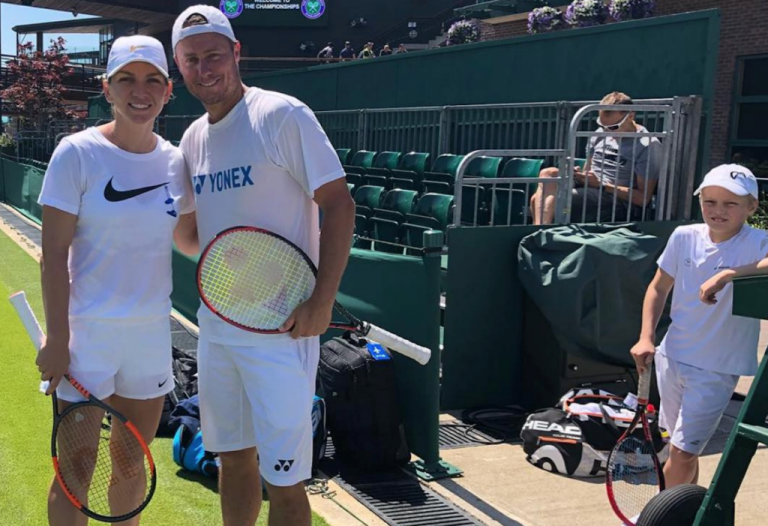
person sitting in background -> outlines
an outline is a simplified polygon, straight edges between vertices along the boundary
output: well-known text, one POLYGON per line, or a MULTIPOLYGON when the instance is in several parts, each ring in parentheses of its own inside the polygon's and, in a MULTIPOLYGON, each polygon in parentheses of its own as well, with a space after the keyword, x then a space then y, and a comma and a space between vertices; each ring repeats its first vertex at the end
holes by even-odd
POLYGON ((407 53, 408 51, 405 47, 405 45, 401 43, 400 45, 399 43, 398 49, 393 53, 396 54, 407 53))
MULTIPOLYGON (((587 161, 583 168, 575 168, 571 209, 573 222, 598 222, 627 221, 631 205, 643 208, 648 206, 656 189, 661 163, 661 143, 654 137, 630 138, 615 138, 610 132, 629 133, 648 133, 647 129, 635 122, 635 112, 634 111, 600 110, 598 120, 599 134, 590 138, 587 150, 587 161)), ((534 224, 551 224, 554 220, 558 184, 552 183, 539 183, 538 189, 531 199, 530 204, 534 224)), ((633 105, 632 99, 624 93, 612 92, 601 100, 601 105, 633 105)), ((541 171, 540 178, 559 178, 559 168, 551 167, 541 171)))
POLYGON ((342 61, 353 60, 355 57, 355 52, 351 45, 350 41, 346 41, 345 46, 340 52, 339 57, 342 61))
POLYGON ((388 56, 393 54, 392 50, 389 44, 385 44, 381 51, 380 50, 379 56, 388 56))

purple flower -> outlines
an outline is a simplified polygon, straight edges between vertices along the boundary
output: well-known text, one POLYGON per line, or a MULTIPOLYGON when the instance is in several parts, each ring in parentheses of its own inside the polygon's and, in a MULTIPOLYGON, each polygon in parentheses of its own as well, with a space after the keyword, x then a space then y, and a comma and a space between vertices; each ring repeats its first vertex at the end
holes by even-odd
POLYGON ((532 34, 557 30, 566 25, 562 11, 552 7, 548 7, 536 8, 530 12, 528 18, 528 32, 532 34))
POLYGON ((447 32, 448 39, 447 42, 448 45, 455 45, 479 41, 480 34, 479 26, 475 20, 460 20, 451 25, 447 32))
POLYGON ((568 7, 565 16, 566 21, 571 25, 579 27, 588 27, 602 24, 607 21, 609 12, 607 7, 602 0, 574 0, 568 7))
POLYGON ((620 21, 625 20, 648 18, 653 16, 655 8, 655 0, 612 0, 610 6, 610 13, 613 18, 620 21))

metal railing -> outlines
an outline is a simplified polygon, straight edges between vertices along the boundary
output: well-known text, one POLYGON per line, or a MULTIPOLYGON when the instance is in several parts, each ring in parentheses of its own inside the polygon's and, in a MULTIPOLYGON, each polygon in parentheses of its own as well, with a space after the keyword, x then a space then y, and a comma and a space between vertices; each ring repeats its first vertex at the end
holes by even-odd
MULTIPOLYGON (((598 101, 575 101, 569 102, 523 103, 375 109, 320 111, 315 113, 335 147, 375 151, 421 151, 430 153, 433 158, 443 153, 465 154, 478 149, 543 149, 562 148, 570 122, 579 109, 598 101)), ((690 112, 698 105, 699 119, 701 109, 699 97, 678 97, 674 98, 638 100, 636 104, 653 104, 674 105, 676 100, 681 110, 690 112)), ((658 131, 659 121, 656 115, 640 115, 637 122, 652 131, 658 131)), ((594 129, 595 116, 591 116, 580 124, 580 130, 594 129)))
MULTIPOLYGON (((456 209, 453 222, 454 226, 492 226, 518 224, 555 222, 561 223, 597 221, 612 222, 685 219, 691 218, 692 196, 698 152, 698 137, 701 121, 701 98, 688 97, 634 104, 630 110, 636 114, 636 122, 644 124, 646 131, 623 133, 601 130, 595 123, 599 110, 627 111, 627 106, 584 104, 576 111, 567 127, 547 124, 545 119, 538 119, 538 128, 530 121, 503 139, 512 143, 535 144, 540 143, 546 146, 526 149, 485 149, 472 151, 463 160, 458 169, 454 186, 456 209), (548 177, 528 178, 513 177, 499 178, 465 177, 472 160, 480 156, 545 158, 544 165, 558 168, 547 172, 548 177), (589 151, 600 151, 601 166, 591 162, 589 169, 594 175, 592 185, 585 176, 582 183, 575 183, 574 176, 579 158, 584 163, 589 141, 593 143, 589 151), (505 220, 497 221, 497 194, 505 197, 508 208, 505 220), (554 217, 545 217, 542 211, 545 202, 554 198, 554 217), (531 213, 532 189, 536 186, 538 213, 531 213), (615 152, 606 146, 607 138, 615 138, 619 144, 615 152), (476 199, 470 208, 462 201, 468 192, 476 199), (615 186, 626 187, 626 195, 619 197, 615 186), (572 206, 574 195, 582 202, 576 211, 572 206), (656 187, 650 190, 647 181, 657 181, 656 187), (645 193, 641 198, 636 198, 641 187, 645 193), (481 190, 491 198, 480 199, 481 190), (516 208, 513 213, 513 197, 517 197, 516 208)), ((495 140, 486 134, 479 140, 491 143, 495 140)))
MULTIPOLYGON (((532 222, 539 224, 543 223, 541 215, 537 218, 530 212, 530 204, 533 193, 531 189, 540 185, 558 187, 558 194, 567 183, 561 174, 553 178, 537 177, 465 177, 467 169, 475 159, 481 156, 523 158, 543 158, 558 166, 562 166, 566 164, 567 150, 563 149, 517 150, 478 150, 471 152, 464 157, 458 167, 456 181, 454 188, 454 201, 453 226, 497 226, 526 225, 532 222), (464 200, 466 192, 473 200, 468 206, 464 200), (480 197, 485 194, 489 194, 490 198, 480 197)), ((563 199, 557 199, 554 217, 559 222, 567 222, 568 218, 563 199)))

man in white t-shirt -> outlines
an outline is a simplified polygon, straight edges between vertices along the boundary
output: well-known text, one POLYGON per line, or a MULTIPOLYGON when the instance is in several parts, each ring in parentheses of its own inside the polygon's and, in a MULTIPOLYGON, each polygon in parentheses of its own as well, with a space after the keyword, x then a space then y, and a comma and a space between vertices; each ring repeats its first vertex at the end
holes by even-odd
POLYGON ((190 126, 180 143, 195 189, 200 247, 205 247, 220 230, 239 225, 257 226, 276 232, 299 246, 319 266, 315 293, 291 315, 279 335, 257 335, 225 323, 202 304, 198 314, 200 329, 198 356, 202 432, 206 449, 221 454, 220 492, 225 526, 253 525, 258 517, 261 499, 259 470, 265 481, 270 500, 270 524, 298 526, 311 524, 311 513, 302 481, 311 477, 312 451, 311 407, 319 358, 319 337, 330 323, 334 300, 349 254, 354 225, 354 207, 338 157, 311 110, 293 97, 243 85, 239 73, 240 46, 226 17, 215 7, 201 5, 188 8, 175 21, 172 38, 175 60, 190 92, 203 103, 208 113, 190 126), (318 204, 323 213, 322 243, 320 237, 318 204))
POLYGON ((757 370, 757 348, 759 332, 759 320, 732 315, 733 290, 730 282, 737 277, 768 273, 768 233, 744 224, 757 209, 758 187, 754 174, 740 165, 720 165, 708 173, 698 190, 704 224, 685 225, 675 230, 658 262, 659 268, 646 293, 640 339, 631 351, 639 372, 644 371, 655 358, 657 379, 661 398, 660 425, 669 431, 671 439, 670 457, 664 468, 666 487, 698 482, 698 458, 715 431, 731 397, 740 375, 754 375, 757 370), (671 324, 659 347, 655 350, 655 331, 669 293, 673 289, 671 324))

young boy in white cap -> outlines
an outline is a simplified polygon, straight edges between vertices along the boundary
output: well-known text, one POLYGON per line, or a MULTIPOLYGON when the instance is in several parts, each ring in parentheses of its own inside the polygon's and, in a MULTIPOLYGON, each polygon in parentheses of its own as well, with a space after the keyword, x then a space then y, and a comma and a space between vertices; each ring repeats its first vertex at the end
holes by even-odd
POLYGON ((758 320, 732 315, 732 279, 739 277, 768 273, 768 233, 745 224, 758 206, 758 186, 754 175, 742 166, 731 164, 718 166, 708 173, 696 193, 699 197, 704 224, 684 225, 674 231, 658 262, 659 268, 645 296, 641 334, 631 353, 638 370, 642 373, 655 359, 657 379, 661 399, 660 426, 668 430, 671 438, 670 457, 664 468, 666 487, 697 482, 699 472, 698 459, 716 429, 741 375, 753 376, 757 371, 758 320), (655 349, 655 331, 669 293, 673 289, 671 325, 659 347, 655 349))
POLYGON ((311 476, 312 450, 311 407, 319 358, 319 337, 330 323, 334 300, 349 254, 354 225, 354 204, 346 185, 345 174, 336 153, 311 110, 293 97, 243 85, 239 72, 240 46, 225 15, 215 7, 200 5, 187 8, 175 22, 172 34, 174 57, 190 93, 203 103, 208 113, 189 126, 180 144, 194 182, 200 246, 206 246, 217 233, 232 226, 247 225, 270 229, 298 245, 318 264, 317 282, 312 296, 297 308, 282 328, 282 334, 263 335, 247 332, 224 322, 203 305, 197 314, 200 325, 198 360, 201 420, 205 449, 219 453, 221 464, 219 483, 224 526, 252 526, 257 520, 261 502, 261 477, 265 480, 270 502, 270 525, 310 526, 311 514, 303 482, 311 476), (320 233, 318 207, 323 211, 322 237, 320 233))

